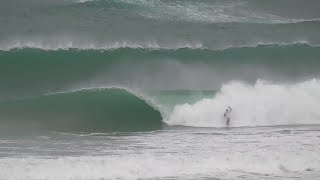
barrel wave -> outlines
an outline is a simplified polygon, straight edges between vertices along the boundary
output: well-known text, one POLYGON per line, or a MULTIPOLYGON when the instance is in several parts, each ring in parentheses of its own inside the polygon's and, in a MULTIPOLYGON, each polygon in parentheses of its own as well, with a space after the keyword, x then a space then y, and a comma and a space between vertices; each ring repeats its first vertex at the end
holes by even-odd
POLYGON ((142 99, 130 92, 123 89, 115 88, 105 88, 103 89, 89 89, 76 91, 56 93, 37 97, 33 97, 20 100, 9 101, 0 103, 0 116, 2 127, 8 126, 13 127, 33 128, 69 132, 95 132, 136 131, 147 131, 161 129, 162 125, 162 118, 160 112, 155 109, 142 99))

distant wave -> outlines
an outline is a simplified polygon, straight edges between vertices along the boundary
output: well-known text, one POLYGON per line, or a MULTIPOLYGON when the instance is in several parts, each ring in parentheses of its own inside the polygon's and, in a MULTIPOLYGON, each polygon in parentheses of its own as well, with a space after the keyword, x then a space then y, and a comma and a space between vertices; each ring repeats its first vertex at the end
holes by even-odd
MULTIPOLYGON (((109 46, 97 47, 91 45, 79 47, 70 45, 60 46, 55 47, 43 46, 39 44, 28 44, 24 45, 20 44, 7 49, 1 49, 0 52, 2 56, 18 54, 24 53, 27 55, 33 52, 58 54, 63 52, 67 55, 82 53, 99 54, 104 54, 106 58, 108 54, 118 53, 121 52, 125 54, 129 53, 134 54, 143 52, 145 57, 152 54, 159 56, 162 54, 165 56, 169 54, 176 58, 176 55, 183 56, 186 54, 186 57, 192 54, 197 53, 200 61, 202 54, 208 55, 212 55, 212 59, 216 55, 217 55, 223 52, 227 52, 232 54, 239 51, 251 52, 260 51, 281 51, 285 49, 291 50, 298 49, 304 50, 307 49, 311 50, 320 48, 320 45, 315 45, 311 44, 306 41, 295 41, 291 43, 286 43, 258 42, 254 44, 250 44, 243 46, 226 46, 220 49, 210 49, 205 47, 200 44, 183 44, 173 47, 162 47, 156 44, 147 44, 144 46, 139 44, 127 43, 116 43, 109 46)), ((26 55, 26 59, 30 59, 27 57, 26 55)))
POLYGON ((199 1, 195 2, 187 1, 168 1, 170 2, 159 0, 150 1, 140 0, 130 0, 132 1, 124 0, 111 1, 101 0, 80 0, 74 1, 87 6, 105 7, 106 8, 132 11, 146 18, 157 19, 169 21, 185 21, 196 22, 219 23, 241 22, 242 23, 281 24, 288 24, 305 22, 316 21, 320 21, 320 18, 315 18, 305 19, 281 17, 282 16, 257 11, 253 9, 249 10, 244 7, 251 2, 241 1, 199 1))
POLYGON ((205 47, 200 43, 190 43, 186 42, 176 43, 166 46, 162 46, 158 43, 153 41, 149 42, 136 43, 128 41, 129 42, 123 41, 119 41, 107 43, 106 44, 96 43, 79 44, 72 41, 69 41, 61 40, 61 42, 55 43, 50 43, 48 44, 44 42, 30 41, 13 42, 11 43, 0 45, 0 50, 7 51, 11 51, 9 50, 16 49, 33 48, 47 50, 66 50, 70 49, 87 50, 111 50, 123 48, 142 49, 179 49, 183 48, 198 49, 205 49, 205 47))
POLYGON ((222 50, 234 48, 257 47, 262 45, 273 46, 292 46, 296 45, 303 44, 310 46, 316 47, 320 46, 316 44, 313 44, 305 40, 296 40, 289 42, 258 41, 254 43, 243 44, 242 46, 237 45, 231 45, 226 44, 219 46, 215 48, 208 47, 201 42, 178 42, 164 45, 155 41, 138 42, 122 41, 109 42, 104 44, 95 42, 89 43, 91 42, 84 43, 84 44, 72 41, 64 40, 53 42, 49 43, 45 41, 15 41, 7 43, 0 44, 0 51, 9 51, 15 49, 24 49, 28 48, 48 50, 54 50, 52 51, 73 49, 82 50, 113 50, 126 48, 135 49, 165 50, 175 50, 187 48, 189 49, 218 50, 222 50))
POLYGON ((258 78, 280 81, 285 80, 293 81, 306 78, 319 77, 320 55, 320 47, 307 44, 294 44, 290 45, 278 44, 262 44, 260 43, 253 47, 234 47, 220 50, 182 48, 176 49, 123 48, 102 50, 98 49, 80 50, 82 49, 48 50, 27 48, 19 49, 12 49, 8 51, 0 51, 0 82, 2 86, 1 90, 0 97, 8 96, 14 92, 18 92, 20 88, 25 92, 36 92, 36 89, 48 90, 72 86, 76 84, 88 83, 94 86, 107 85, 117 85, 129 87, 135 86, 152 88, 155 87, 167 88, 198 89, 212 87, 214 84, 217 89, 220 83, 232 80, 249 80, 254 81, 258 78), (185 78, 193 80, 187 83, 185 78), (28 87, 23 85, 28 83, 28 87))
MULTIPOLYGON (((301 2, 292 7, 292 11, 299 10, 297 6, 307 4, 311 12, 309 16, 289 16, 293 14, 285 14, 287 6, 278 6, 287 0, 281 2, 269 1, 261 3, 255 0, 248 0, 244 1, 240 0, 228 0, 230 1, 220 0, 211 1, 205 0, 199 0, 195 1, 189 0, 182 1, 178 0, 154 0, 150 1, 146 0, 67 0, 51 1, 35 0, 25 3, 21 3, 20 0, 9 0, 13 3, 5 3, 0 8, 4 19, 9 19, 14 17, 13 21, 21 22, 22 25, 25 20, 31 23, 35 21, 35 26, 43 24, 50 26, 50 23, 41 22, 48 20, 53 22, 54 25, 48 29, 54 29, 57 25, 63 28, 69 24, 61 24, 61 17, 69 18, 70 22, 77 19, 80 24, 87 23, 81 20, 87 19, 89 14, 93 17, 102 18, 94 25, 98 26, 106 22, 105 19, 117 19, 117 17, 127 17, 129 21, 137 18, 141 20, 146 19, 161 21, 176 22, 174 21, 197 23, 235 23, 278 24, 288 24, 315 21, 320 21, 320 17, 311 11, 316 11, 317 3, 310 2, 306 3, 301 2), (278 13, 274 10, 284 9, 284 13, 278 13), (31 7, 34 11, 28 11, 31 7), (14 5, 19 3, 19 7, 14 5), (261 8, 263 7, 271 7, 269 8, 261 8), (40 16, 45 19, 39 18, 40 16)), ((96 18, 92 18, 91 21, 96 21, 96 18)), ((290 0, 286 1, 290 4, 290 0)), ((35 30, 39 30, 38 26, 35 30)), ((5 25, 9 23, 4 22, 5 25)))

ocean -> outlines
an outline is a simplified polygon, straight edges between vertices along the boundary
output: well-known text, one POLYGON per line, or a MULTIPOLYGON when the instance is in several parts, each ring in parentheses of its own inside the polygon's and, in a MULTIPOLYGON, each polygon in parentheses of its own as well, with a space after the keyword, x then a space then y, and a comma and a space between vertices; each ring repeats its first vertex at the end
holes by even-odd
POLYGON ((195 179, 214 180, 240 179, 245 180, 257 179, 274 180, 304 179, 309 180, 320 179, 320 0, 314 0, 96 0, 0 0, 0 179, 11 180, 42 180, 161 179, 171 180, 180 179, 191 180, 195 179), (229 113, 230 125, 226 125, 224 114, 229 105, 233 110, 229 113))

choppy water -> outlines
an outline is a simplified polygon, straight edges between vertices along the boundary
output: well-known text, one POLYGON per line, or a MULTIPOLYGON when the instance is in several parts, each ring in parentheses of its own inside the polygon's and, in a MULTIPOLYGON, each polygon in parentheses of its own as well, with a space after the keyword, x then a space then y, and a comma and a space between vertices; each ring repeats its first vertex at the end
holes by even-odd
POLYGON ((53 132, 47 135, 36 135, 20 138, 5 139, 1 138, 0 143, 1 147, 0 154, 1 177, 5 179, 22 179, 26 178, 37 179, 140 179, 318 179, 320 174, 318 170, 320 158, 319 147, 320 143, 319 139, 320 131, 319 126, 284 126, 282 127, 240 128, 232 129, 192 128, 174 128, 158 131, 138 133, 96 133, 83 135, 77 134, 65 134, 53 132))

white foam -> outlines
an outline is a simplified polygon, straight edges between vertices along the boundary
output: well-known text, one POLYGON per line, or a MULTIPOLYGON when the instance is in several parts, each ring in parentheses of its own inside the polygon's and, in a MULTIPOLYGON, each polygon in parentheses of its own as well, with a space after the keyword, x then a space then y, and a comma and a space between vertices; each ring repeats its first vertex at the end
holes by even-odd
POLYGON ((314 171, 319 169, 319 157, 317 152, 308 152, 308 154, 298 155, 294 152, 275 152, 270 150, 262 149, 260 150, 255 150, 249 153, 237 152, 216 152, 208 156, 198 155, 184 155, 168 154, 161 156, 156 156, 152 154, 141 154, 117 156, 102 156, 96 157, 92 156, 72 157, 64 157, 44 159, 35 157, 21 158, 4 158, 0 159, 0 177, 6 179, 98 179, 135 179, 148 178, 171 177, 196 177, 200 174, 204 176, 209 175, 218 178, 220 173, 224 178, 234 178, 234 171, 267 174, 282 174, 287 171, 303 172, 308 168, 312 167, 314 171))
POLYGON ((173 49, 173 50, 182 48, 199 49, 204 47, 201 43, 177 42, 172 44, 164 45, 158 43, 154 41, 140 42, 120 41, 108 42, 104 43, 83 41, 84 42, 74 41, 70 39, 64 39, 63 37, 59 37, 54 40, 49 38, 49 40, 45 38, 42 40, 25 40, 27 41, 20 40, 16 40, 8 41, 4 43, 0 44, 0 50, 8 51, 14 49, 31 48, 47 50, 66 50, 70 49, 89 50, 93 49, 94 50, 110 50, 122 48, 142 49, 173 49))
POLYGON ((263 45, 270 45, 287 46, 299 44, 303 44, 308 45, 314 47, 320 46, 303 39, 298 39, 286 42, 266 41, 261 41, 249 42, 241 45, 229 44, 224 44, 216 45, 212 47, 205 46, 203 42, 197 42, 179 41, 172 43, 169 42, 165 43, 160 43, 156 41, 135 42, 131 41, 118 41, 102 42, 98 42, 83 40, 74 40, 71 38, 57 36, 57 37, 53 39, 43 38, 31 38, 28 40, 15 40, 13 39, 5 41, 0 44, 0 50, 7 51, 14 49, 32 48, 36 49, 49 50, 57 51, 55 50, 67 50, 71 49, 86 50, 113 50, 123 48, 141 49, 168 50, 176 50, 184 48, 195 49, 201 49, 222 50, 234 48, 238 48, 249 47, 254 48, 263 45))
POLYGON ((190 104, 184 104, 175 106, 173 112, 165 122, 171 125, 180 125, 202 127, 224 127, 226 123, 223 115, 228 105, 231 106, 233 110, 231 114, 231 126, 235 127, 248 126, 266 126, 281 125, 304 124, 320 124, 320 81, 317 79, 313 79, 308 81, 300 83, 288 85, 289 84, 274 84, 259 80, 253 85, 240 82, 231 82, 228 84, 223 85, 219 93, 213 99, 204 99, 192 105, 190 104))

